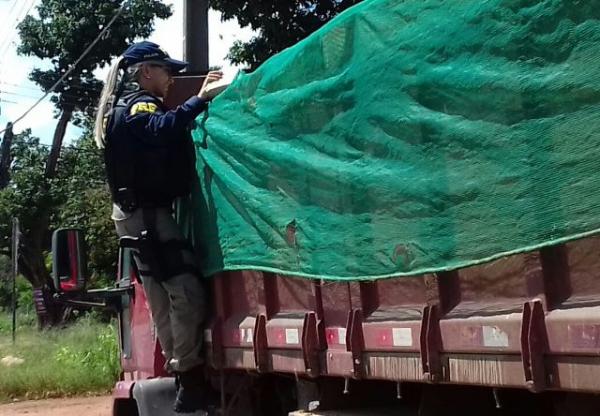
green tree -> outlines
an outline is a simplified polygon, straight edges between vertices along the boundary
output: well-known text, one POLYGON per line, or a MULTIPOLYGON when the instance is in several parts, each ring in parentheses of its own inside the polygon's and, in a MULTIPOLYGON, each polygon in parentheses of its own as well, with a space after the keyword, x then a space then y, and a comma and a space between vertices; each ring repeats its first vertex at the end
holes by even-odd
POLYGON ((2 313, 3 309, 7 309, 10 307, 12 298, 12 283, 12 269, 11 260, 8 256, 0 254, 0 313, 2 313))
POLYGON ((53 212, 51 224, 53 229, 68 227, 80 228, 84 231, 86 238, 87 252, 89 257, 88 270, 91 274, 90 278, 92 286, 103 287, 113 284, 117 263, 118 242, 111 217, 111 197, 105 179, 104 163, 102 153, 96 146, 93 137, 91 123, 88 124, 85 134, 64 150, 61 159, 61 168, 58 174, 53 191, 55 205, 59 208, 53 212))
POLYGON ((47 229, 42 231, 38 226, 39 220, 38 216, 41 211, 49 214, 53 204, 49 187, 43 185, 45 181, 44 174, 45 164, 49 154, 49 149, 41 145, 38 138, 32 136, 29 130, 13 137, 11 152, 12 159, 10 180, 7 186, 0 191, 0 249, 4 255, 10 255, 12 228, 12 220, 14 216, 20 219, 23 243, 21 252, 20 271, 35 285, 41 286, 48 276, 44 256, 49 241, 47 229))
POLYGON ((237 41, 232 47, 228 56, 232 63, 248 65, 250 70, 254 70, 268 58, 305 38, 328 22, 339 13, 360 2, 361 0, 267 0, 260 1, 217 0, 211 0, 211 7, 222 12, 224 21, 236 17, 241 27, 250 27, 259 33, 248 42, 237 41))
MULTIPOLYGON (((94 70, 109 63, 114 56, 120 54, 134 39, 146 37, 152 32, 155 19, 164 19, 171 15, 170 7, 157 0, 129 0, 123 12, 110 29, 53 94, 52 100, 55 104, 58 121, 50 151, 39 151, 35 155, 32 166, 44 165, 42 171, 36 169, 29 180, 18 179, 21 189, 13 191, 21 194, 13 200, 10 195, 5 195, 5 205, 20 203, 29 197, 28 203, 12 207, 11 215, 18 216, 24 224, 23 273, 35 288, 51 283, 45 264, 44 253, 48 247, 50 224, 56 218, 57 198, 56 190, 61 188, 55 184, 60 182, 57 166, 67 125, 71 121, 82 124, 84 120, 94 113, 99 94, 101 83, 93 75, 94 70)), ((46 70, 36 69, 29 76, 46 92, 67 71, 115 15, 121 4, 114 0, 91 0, 84 2, 77 0, 42 0, 37 7, 38 17, 27 16, 18 27, 21 41, 18 51, 21 55, 34 56, 50 62, 51 68, 46 70)), ((86 194, 86 201, 101 197, 100 190, 86 194)), ((6 225, 1 225, 0 236, 7 236, 6 225)), ((70 155, 64 154, 63 161, 69 160, 70 155)), ((35 140, 28 135, 21 140, 35 140)), ((66 193, 59 196, 65 199, 66 193)))
POLYGON ((103 287, 111 284, 116 268, 117 240, 110 214, 111 205, 109 192, 106 184, 101 151, 95 147, 91 131, 91 122, 88 122, 85 134, 69 146, 64 148, 59 161, 61 168, 56 176, 49 181, 47 187, 43 186, 45 165, 50 150, 28 131, 15 135, 12 145, 12 165, 10 181, 6 187, 0 191, 0 280, 10 275, 10 259, 4 256, 10 255, 11 223, 13 216, 19 216, 23 242, 19 265, 21 273, 33 284, 31 276, 39 273, 36 268, 43 269, 46 274, 49 268, 48 260, 51 235, 48 231, 39 236, 32 232, 37 229, 38 213, 41 209, 48 214, 50 230, 65 227, 74 227, 82 229, 85 233, 88 248, 90 280, 93 287, 103 287), (41 259, 31 253, 39 250, 42 254, 41 259), (32 259, 40 262, 32 264, 32 259))

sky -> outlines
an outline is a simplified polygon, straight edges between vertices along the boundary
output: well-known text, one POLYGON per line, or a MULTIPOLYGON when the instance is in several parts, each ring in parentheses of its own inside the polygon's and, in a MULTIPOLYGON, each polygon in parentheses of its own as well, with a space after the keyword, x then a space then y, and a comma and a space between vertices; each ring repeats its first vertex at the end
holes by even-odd
MULTIPOLYGON (((16 52, 19 41, 16 26, 27 14, 35 13, 35 7, 41 0, 0 0, 0 14, 3 18, 3 24, 0 28, 0 130, 4 128, 9 120, 14 120, 21 115, 43 95, 40 89, 26 77, 33 68, 45 68, 49 64, 36 58, 19 57, 16 52)), ((232 77, 238 71, 225 58, 230 47, 235 40, 249 40, 254 33, 248 28, 240 28, 235 20, 223 22, 219 13, 211 10, 209 14, 210 48, 210 66, 221 65, 227 77, 232 77)), ((149 39, 159 44, 174 58, 181 58, 183 54, 183 0, 168 0, 164 2, 173 6, 173 16, 167 20, 157 20, 155 27, 155 31, 149 39)), ((56 123, 54 106, 48 97, 25 118, 13 128, 16 133, 30 127, 33 134, 41 139, 43 143, 50 144, 56 123)), ((66 137, 67 143, 81 134, 81 130, 73 126, 68 127, 66 137)), ((98 77, 104 81, 106 70, 97 72, 98 77)))

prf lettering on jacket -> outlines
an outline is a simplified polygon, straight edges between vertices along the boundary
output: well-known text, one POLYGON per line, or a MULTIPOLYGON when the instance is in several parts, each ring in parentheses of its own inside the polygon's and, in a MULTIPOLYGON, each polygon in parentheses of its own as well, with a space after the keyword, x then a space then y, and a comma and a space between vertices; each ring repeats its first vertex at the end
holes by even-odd
POLYGON ((133 105, 130 111, 130 115, 133 116, 140 113, 155 113, 158 107, 156 104, 149 102, 140 102, 133 105))

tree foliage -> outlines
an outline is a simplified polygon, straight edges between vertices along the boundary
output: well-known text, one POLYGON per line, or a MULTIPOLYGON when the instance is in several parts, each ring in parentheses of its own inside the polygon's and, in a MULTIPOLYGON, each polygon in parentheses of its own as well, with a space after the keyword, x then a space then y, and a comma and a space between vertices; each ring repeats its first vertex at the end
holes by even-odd
POLYGON ((66 227, 82 229, 85 233, 89 260, 88 267, 92 275, 92 282, 104 287, 114 281, 114 275, 116 271, 117 237, 111 217, 111 211, 112 207, 111 198, 105 179, 104 163, 102 153, 94 144, 91 124, 86 133, 78 140, 73 143, 74 147, 65 149, 61 163, 62 167, 59 173, 54 191, 54 200, 59 208, 52 217, 51 223, 53 229, 66 227))
MULTIPOLYGON (((110 215, 111 206, 109 193, 106 185, 101 152, 95 147, 89 127, 85 135, 64 149, 60 160, 61 168, 58 175, 50 181, 49 186, 43 186, 45 161, 50 150, 28 131, 15 136, 13 143, 13 158, 11 179, 8 186, 0 192, 0 252, 6 255, 10 254, 11 229, 12 217, 19 217, 23 241, 22 250, 30 251, 35 247, 41 249, 43 265, 47 269, 46 261, 50 245, 51 230, 64 227, 72 227, 84 229, 90 258, 89 267, 92 274, 92 283, 98 286, 106 285, 116 269, 117 241, 110 215), (39 211, 49 212, 50 229, 41 236, 36 235, 39 211)), ((21 257, 20 267, 23 274, 35 285, 40 285, 32 271, 31 256, 27 254, 21 257)))
MULTIPOLYGON (((39 85, 44 91, 48 91, 83 53, 117 12, 122 2, 111 0, 42 0, 37 9, 38 17, 29 15, 18 25, 21 41, 18 52, 23 55, 33 56, 50 62, 51 69, 34 69, 30 75, 30 79, 39 85)), ((79 124, 83 121, 85 115, 92 116, 103 83, 95 78, 93 71, 108 64, 114 56, 120 54, 134 39, 147 37, 153 32, 155 18, 165 19, 171 15, 171 8, 158 0, 131 0, 123 13, 113 25, 107 34, 77 66, 64 83, 60 85, 52 99, 58 110, 73 109, 76 117, 74 121, 79 124)))
POLYGON ((248 65, 251 70, 255 69, 271 56, 296 43, 305 38, 328 22, 339 13, 360 2, 361 0, 287 0, 242 1, 235 0, 211 0, 211 7, 221 12, 224 20, 236 18, 242 27, 249 27, 259 33, 248 42, 237 41, 230 50, 229 57, 232 63, 248 65))

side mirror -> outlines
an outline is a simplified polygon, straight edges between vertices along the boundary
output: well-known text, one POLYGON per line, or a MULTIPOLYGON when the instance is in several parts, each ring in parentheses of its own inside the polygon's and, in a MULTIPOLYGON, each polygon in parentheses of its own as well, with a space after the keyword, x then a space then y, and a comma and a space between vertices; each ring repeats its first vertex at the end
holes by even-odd
POLYGON ((52 253, 53 265, 52 276, 56 290, 60 292, 79 292, 85 290, 87 275, 87 259, 85 249, 84 233, 78 229, 60 229, 53 232, 52 243, 52 253))

